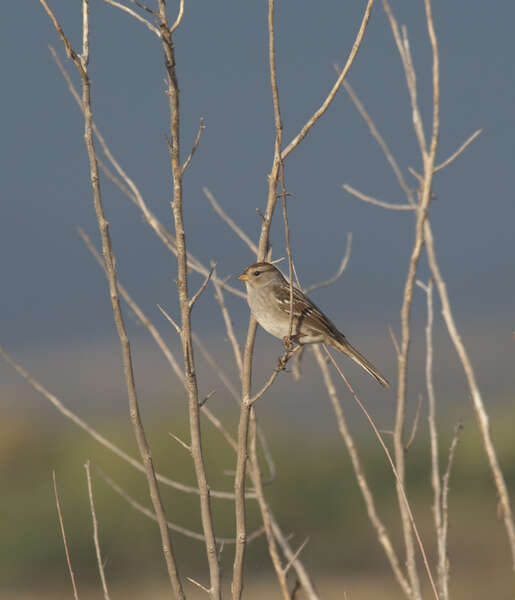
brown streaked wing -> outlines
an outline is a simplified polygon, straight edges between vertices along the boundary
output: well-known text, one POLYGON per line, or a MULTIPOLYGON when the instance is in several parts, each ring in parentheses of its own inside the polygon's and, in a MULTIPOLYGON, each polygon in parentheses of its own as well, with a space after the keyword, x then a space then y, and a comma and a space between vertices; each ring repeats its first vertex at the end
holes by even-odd
MULTIPOLYGON (((338 339, 344 337, 335 326, 317 306, 299 290, 295 286, 293 289, 293 315, 301 320, 301 326, 306 326, 335 337, 338 339)), ((289 287, 278 286, 276 290, 276 294, 282 308, 289 314, 290 308, 290 298, 289 287)))

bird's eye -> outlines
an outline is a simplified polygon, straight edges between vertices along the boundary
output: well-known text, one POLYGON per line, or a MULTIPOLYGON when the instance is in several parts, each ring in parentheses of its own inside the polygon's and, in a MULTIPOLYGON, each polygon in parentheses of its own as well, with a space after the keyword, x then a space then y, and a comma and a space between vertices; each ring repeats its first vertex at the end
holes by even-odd
POLYGON ((261 273, 261 272, 257 270, 253 273, 255 277, 256 275, 256 277, 260 275, 261 273))

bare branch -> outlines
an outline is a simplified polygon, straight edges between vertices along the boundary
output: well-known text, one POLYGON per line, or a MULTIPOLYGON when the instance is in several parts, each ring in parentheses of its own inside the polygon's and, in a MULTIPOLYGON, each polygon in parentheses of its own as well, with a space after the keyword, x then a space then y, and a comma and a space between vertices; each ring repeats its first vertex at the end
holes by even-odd
POLYGON ((455 348, 464 371, 475 414, 499 499, 504 523, 510 547, 512 559, 512 567, 515 572, 515 528, 510 499, 503 473, 499 463, 496 450, 491 436, 489 420, 471 362, 456 325, 451 307, 446 284, 443 278, 437 261, 434 244, 434 240, 430 224, 426 222, 424 231, 426 248, 429 266, 437 288, 442 308, 442 314, 451 340, 455 348))
POLYGON ((419 422, 420 417, 420 413, 423 399, 421 394, 419 394, 419 400, 415 416, 412 427, 411 433, 407 442, 405 446, 406 452, 410 448, 415 438, 419 422))
POLYGON ((362 42, 370 16, 374 0, 368 0, 368 1, 357 35, 350 53, 345 65, 328 95, 320 107, 314 113, 303 127, 299 133, 288 145, 282 152, 281 159, 285 160, 287 156, 291 153, 306 136, 318 120, 324 114, 339 90, 356 56, 362 42))
POLYGON ((439 598, 423 544, 406 494, 404 483, 398 472, 392 457, 381 435, 369 413, 361 402, 332 355, 324 344, 323 346, 326 353, 335 368, 347 387, 349 391, 369 422, 387 458, 398 485, 398 488, 412 527, 421 553, 427 574, 436 600, 439 600, 439 598))
POLYGON ((435 173, 444 168, 454 161, 482 132, 482 129, 479 129, 473 133, 453 154, 444 161, 435 167, 434 170, 435 173))
POLYGON ((253 253, 257 255, 258 251, 257 247, 248 236, 221 207, 211 192, 207 187, 203 187, 203 191, 215 211, 228 225, 245 244, 250 248, 253 253))
MULTIPOLYGON (((94 465, 95 470, 102 479, 120 496, 133 508, 142 514, 155 521, 156 517, 154 512, 148 508, 142 505, 131 496, 97 465, 94 465)), ((205 538, 202 534, 167 521, 167 525, 169 529, 186 537, 200 541, 205 543, 205 538)), ((234 538, 217 538, 217 543, 232 544, 236 543, 234 538)), ((249 534, 249 541, 258 537, 265 531, 261 528, 249 534)))
POLYGON ((191 454, 191 446, 186 443, 173 433, 169 432, 169 435, 190 454, 191 454))
POLYGON ((347 240, 345 253, 338 270, 332 277, 322 282, 314 284, 305 288, 304 291, 306 294, 314 290, 329 286, 336 282, 341 276, 345 270, 349 262, 352 242, 352 234, 350 231, 347 235, 347 240))
POLYGON ((140 15, 132 9, 120 3, 115 0, 104 0, 105 3, 113 6, 128 14, 138 21, 142 23, 160 39, 161 36, 159 29, 152 24, 146 19, 140 15))
POLYGON ((190 300, 189 303, 189 309, 191 310, 198 299, 203 292, 206 288, 210 280, 216 265, 217 264, 212 264, 207 276, 206 276, 204 281, 197 292, 194 295, 190 300))
POLYGON ((89 459, 84 466, 86 471, 90 509, 92 517, 93 529, 93 537, 97 562, 105 600, 110 600, 101 552, 98 531, 98 523, 95 508, 93 494, 90 465, 89 459))
POLYGON ((368 195, 366 195, 349 185, 345 183, 342 187, 348 192, 352 195, 363 201, 389 210, 393 210, 412 211, 417 208, 409 204, 395 204, 382 201, 368 195))
POLYGON ((406 182, 396 160, 390 150, 386 142, 355 92, 349 82, 344 81, 343 85, 349 96, 369 128, 372 137, 377 141, 393 171, 402 190, 403 190, 410 201, 409 204, 413 204, 413 192, 406 182))
POLYGON ((177 284, 181 318, 181 330, 180 339, 183 352, 186 387, 187 393, 191 451, 199 493, 201 522, 206 540, 205 547, 210 579, 209 593, 212 600, 221 600, 221 578, 215 538, 210 491, 205 466, 200 423, 200 411, 198 385, 193 347, 191 316, 191 306, 189 300, 188 259, 183 209, 183 175, 180 156, 180 132, 179 87, 177 77, 175 51, 172 35, 181 22, 185 3, 181 0, 179 14, 171 29, 168 22, 165 0, 158 0, 162 46, 167 77, 167 95, 169 104, 170 166, 173 185, 173 196, 171 204, 176 235, 177 263, 178 271, 177 284))
POLYGON ((170 29, 170 35, 178 28, 183 18, 184 14, 184 12, 185 0, 180 0, 180 3, 178 15, 174 23, 170 29))
POLYGON ((302 551, 309 541, 309 537, 307 537, 302 543, 292 557, 288 563, 284 568, 284 573, 287 574, 287 573, 291 567, 302 551))
MULTIPOLYGON (((150 226, 158 238, 171 253, 177 254, 175 239, 150 210, 146 204, 140 191, 134 182, 122 168, 112 153, 97 126, 93 122, 93 130, 106 156, 118 174, 119 178, 104 167, 102 162, 98 161, 106 174, 139 209, 143 214, 144 222, 150 226)), ((69 90, 82 112, 82 102, 70 78, 56 54, 54 49, 50 46, 50 51, 56 63, 68 86, 69 90)), ((188 251, 188 267, 206 277, 209 270, 188 251)), ((239 289, 225 283, 225 289, 232 294, 242 298, 246 297, 245 293, 239 289)))
MULTIPOLYGON (((166 523, 166 519, 154 468, 150 449, 140 414, 134 376, 131 348, 122 313, 118 291, 114 252, 112 247, 108 221, 106 220, 101 196, 99 172, 93 136, 93 120, 91 102, 91 86, 86 64, 81 63, 74 52, 62 29, 44 1, 41 0, 81 77, 82 87, 81 103, 84 119, 84 137, 89 163, 90 179, 94 208, 102 243, 102 248, 106 269, 114 320, 120 343, 131 422, 146 476, 147 484, 158 522, 162 545, 163 553, 172 587, 176 596, 180 600, 184 598, 182 585, 175 560, 171 538, 166 523)), ((89 44, 85 38, 89 31, 88 25, 83 27, 83 48, 89 44)), ((83 23, 87 23, 88 18, 87 11, 83 10, 83 23)))
POLYGON ((242 371, 242 360, 241 349, 235 335, 232 321, 223 296, 223 285, 213 280, 213 284, 215 289, 215 298, 219 304, 226 329, 227 335, 232 347, 235 360, 240 376, 242 371))
MULTIPOLYGON (((204 119, 202 116, 200 119, 200 123, 198 132, 191 151, 187 158, 183 164, 181 169, 183 174, 184 174, 190 163, 199 145, 200 139, 203 132, 205 128, 204 119)), ((185 2, 182 0, 182 4, 185 2)))
POLYGON ((383 549, 396 579, 408 600, 412 598, 410 585, 404 574, 387 530, 377 512, 375 502, 362 465, 350 430, 347 424, 336 390, 327 362, 323 355, 319 345, 313 345, 313 352, 321 371, 324 382, 336 416, 339 431, 347 448, 358 484, 366 507, 369 519, 376 532, 377 538, 383 549))
POLYGON ((166 311, 158 304, 157 307, 165 317, 173 326, 176 330, 180 337, 182 331, 180 327, 166 311))
POLYGON ((68 569, 70 576, 75 600, 79 600, 78 591, 72 566, 64 525, 61 509, 58 492, 56 480, 55 470, 52 471, 54 492, 58 516, 65 552, 68 569))
POLYGON ((212 593, 211 592, 211 590, 200 583, 194 579, 190 577, 186 577, 186 579, 201 589, 208 594, 212 593))

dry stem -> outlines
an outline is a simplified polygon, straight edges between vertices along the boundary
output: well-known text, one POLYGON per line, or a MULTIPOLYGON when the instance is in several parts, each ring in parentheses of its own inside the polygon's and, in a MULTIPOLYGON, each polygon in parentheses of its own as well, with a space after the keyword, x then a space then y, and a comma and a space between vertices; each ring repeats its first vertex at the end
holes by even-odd
MULTIPOLYGON (((90 169, 90 179, 93 195, 94 205, 102 242, 102 248, 108 277, 109 289, 115 323, 121 346, 126 384, 129 400, 129 409, 131 421, 144 467, 150 494, 159 525, 164 555, 172 587, 177 598, 184 599, 184 594, 176 564, 171 540, 157 482, 150 450, 140 415, 134 377, 130 345, 125 326, 119 299, 114 255, 111 243, 108 223, 104 214, 100 188, 98 166, 93 138, 93 122, 91 104, 90 82, 87 69, 87 61, 81 60, 73 50, 56 18, 44 0, 40 0, 53 23, 80 75, 82 83, 82 106, 84 114, 85 139, 90 169)), ((84 26, 83 37, 87 37, 88 28, 84 26)), ((83 41, 83 47, 88 47, 87 41, 83 41)), ((87 14, 83 20, 87 22, 87 14)))

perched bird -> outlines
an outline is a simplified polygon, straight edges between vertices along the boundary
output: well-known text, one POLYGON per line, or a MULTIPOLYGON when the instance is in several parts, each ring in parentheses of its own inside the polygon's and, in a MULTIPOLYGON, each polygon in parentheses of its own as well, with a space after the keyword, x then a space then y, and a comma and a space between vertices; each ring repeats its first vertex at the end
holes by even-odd
MULTIPOLYGON (((290 323, 290 286, 279 270, 272 264, 265 262, 260 262, 247 267, 238 279, 245 282, 247 291, 247 299, 251 312, 260 325, 270 334, 281 339, 286 343, 289 339, 290 323)), ((389 387, 389 383, 366 358, 362 355, 349 343, 345 337, 314 303, 297 288, 293 286, 293 317, 292 340, 301 345, 315 343, 325 343, 339 350, 351 358, 377 380, 383 387, 389 387)))

